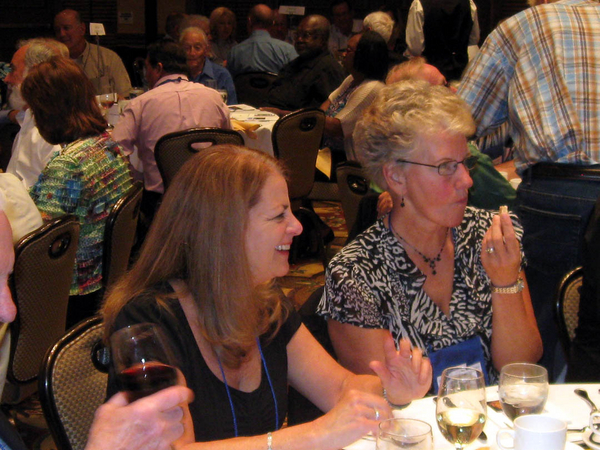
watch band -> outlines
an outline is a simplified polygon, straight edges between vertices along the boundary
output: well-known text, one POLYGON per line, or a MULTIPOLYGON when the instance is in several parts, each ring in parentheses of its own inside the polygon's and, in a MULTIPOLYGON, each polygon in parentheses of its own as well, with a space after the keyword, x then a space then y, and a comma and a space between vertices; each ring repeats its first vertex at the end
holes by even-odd
POLYGON ((524 289, 524 284, 523 280, 520 276, 517 280, 513 285, 502 287, 497 287, 492 284, 490 287, 492 293, 507 294, 515 294, 520 292, 524 289))

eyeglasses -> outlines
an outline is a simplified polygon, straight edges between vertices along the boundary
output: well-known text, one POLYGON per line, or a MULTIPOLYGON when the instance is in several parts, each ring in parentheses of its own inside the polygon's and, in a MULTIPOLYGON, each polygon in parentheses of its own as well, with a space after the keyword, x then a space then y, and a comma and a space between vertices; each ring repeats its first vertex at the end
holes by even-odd
POLYGON ((321 34, 317 31, 297 31, 295 34, 296 39, 300 39, 305 40, 313 39, 319 36, 321 34))
POLYGON ((452 160, 444 162, 438 165, 433 165, 399 159, 395 161, 398 163, 404 163, 436 168, 439 175, 444 176, 450 176, 454 174, 457 170, 459 164, 463 164, 467 170, 471 170, 476 167, 478 160, 476 156, 469 156, 461 161, 452 160))
POLYGON ((357 50, 350 47, 346 47, 348 48, 340 49, 340 52, 345 54, 350 53, 352 53, 356 51, 357 50))

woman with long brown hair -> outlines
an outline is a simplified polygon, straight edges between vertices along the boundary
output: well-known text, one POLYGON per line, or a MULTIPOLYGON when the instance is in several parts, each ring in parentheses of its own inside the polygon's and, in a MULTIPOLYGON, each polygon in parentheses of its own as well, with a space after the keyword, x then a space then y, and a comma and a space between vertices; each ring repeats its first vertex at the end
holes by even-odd
POLYGON ((71 325, 94 312, 97 308, 102 285, 102 257, 104 230, 107 218, 114 205, 132 185, 132 179, 125 159, 118 144, 112 141, 106 130, 107 125, 96 102, 93 85, 76 63, 65 57, 53 57, 48 61, 35 66, 22 83, 22 95, 32 110, 40 135, 48 142, 62 147, 61 151, 51 158, 38 180, 31 188, 30 194, 45 220, 68 214, 77 215, 81 225, 79 243, 70 293, 72 297, 69 306, 67 325, 71 325))
MULTIPOLYGON (((373 362, 373 369, 379 376, 356 376, 341 367, 325 352, 301 323, 293 306, 274 289, 273 279, 287 274, 289 250, 293 237, 301 233, 301 226, 291 212, 283 169, 275 159, 261 152, 234 146, 214 146, 201 152, 185 164, 166 193, 138 261, 131 271, 110 294, 104 309, 106 336, 127 325, 143 322, 160 323, 176 350, 180 368, 196 398, 190 410, 198 448, 255 449, 273 448, 284 449, 338 449, 377 429, 378 421, 392 414, 388 403, 403 404, 426 393, 430 382, 430 366, 418 351, 411 351, 409 341, 402 341, 399 352, 390 341, 385 344, 385 362, 373 362), (312 423, 280 429, 286 415, 288 382, 327 413, 312 423)), ((116 390, 115 377, 112 373, 109 379, 109 392, 116 390)))

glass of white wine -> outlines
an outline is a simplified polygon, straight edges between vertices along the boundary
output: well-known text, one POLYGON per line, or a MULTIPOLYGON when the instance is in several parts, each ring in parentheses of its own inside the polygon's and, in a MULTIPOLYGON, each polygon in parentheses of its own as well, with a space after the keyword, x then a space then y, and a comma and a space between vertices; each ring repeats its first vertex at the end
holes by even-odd
POLYGON ((526 363, 512 363, 504 366, 501 371, 498 394, 500 402, 503 410, 507 417, 513 420, 521 415, 538 414, 542 412, 547 400, 549 387, 547 370, 543 367, 538 365, 526 363))
POLYGON ((436 417, 439 428, 443 436, 459 450, 474 441, 482 433, 486 420, 486 405, 485 382, 481 371, 465 367, 450 367, 443 371, 436 404, 436 417))

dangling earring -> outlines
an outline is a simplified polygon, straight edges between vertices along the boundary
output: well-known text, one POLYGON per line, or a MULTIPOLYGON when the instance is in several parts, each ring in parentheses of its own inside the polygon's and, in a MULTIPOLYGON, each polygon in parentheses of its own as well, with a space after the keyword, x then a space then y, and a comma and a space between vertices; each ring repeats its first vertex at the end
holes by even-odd
POLYGON ((400 207, 404 208, 405 206, 404 199, 403 195, 402 197, 400 207))

